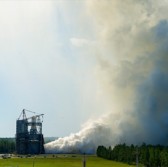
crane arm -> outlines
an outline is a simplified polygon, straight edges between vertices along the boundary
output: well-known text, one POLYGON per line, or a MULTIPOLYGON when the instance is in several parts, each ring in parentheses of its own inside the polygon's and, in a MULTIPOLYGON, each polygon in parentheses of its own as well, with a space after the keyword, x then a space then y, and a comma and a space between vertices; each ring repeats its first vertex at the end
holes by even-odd
POLYGON ((26 109, 23 109, 23 111, 27 111, 35 114, 37 113, 26 109))
POLYGON ((27 120, 32 118, 35 117, 36 117, 36 118, 44 115, 45 114, 40 114, 38 115, 33 116, 25 119, 27 119, 27 120))
POLYGON ((21 117, 22 115, 24 120, 27 119, 25 120, 32 119, 30 118, 37 117, 35 118, 42 116, 42 118, 44 114, 39 114, 35 112, 25 109, 23 109, 18 119, 18 121, 21 117), (30 112, 34 114, 38 114, 27 118, 26 116, 26 112, 30 112))

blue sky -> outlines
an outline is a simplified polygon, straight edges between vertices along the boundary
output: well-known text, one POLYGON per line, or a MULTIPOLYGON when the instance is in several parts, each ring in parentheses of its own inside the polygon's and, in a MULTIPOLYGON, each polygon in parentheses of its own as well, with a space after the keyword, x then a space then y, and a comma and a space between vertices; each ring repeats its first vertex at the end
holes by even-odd
POLYGON ((0 93, 0 111, 1 115, 0 120, 0 137, 13 137, 15 134, 15 128, 16 120, 19 116, 23 108, 39 113, 45 113, 44 117, 43 130, 44 136, 64 136, 78 131, 83 123, 92 118, 98 117, 102 112, 102 106, 97 95, 97 91, 99 86, 96 80, 95 74, 95 68, 96 62, 94 56, 95 52, 94 47, 96 40, 93 18, 89 17, 85 1, 19 1, 14 1, 0 1, 0 93))

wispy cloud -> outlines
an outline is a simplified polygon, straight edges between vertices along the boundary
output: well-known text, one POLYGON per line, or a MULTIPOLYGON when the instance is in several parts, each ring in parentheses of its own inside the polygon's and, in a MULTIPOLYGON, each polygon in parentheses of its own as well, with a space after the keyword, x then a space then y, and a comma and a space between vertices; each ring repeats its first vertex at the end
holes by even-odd
POLYGON ((71 44, 77 47, 84 47, 82 46, 89 47, 93 47, 97 44, 96 43, 95 41, 88 40, 90 39, 82 38, 74 38, 76 37, 70 39, 71 44))

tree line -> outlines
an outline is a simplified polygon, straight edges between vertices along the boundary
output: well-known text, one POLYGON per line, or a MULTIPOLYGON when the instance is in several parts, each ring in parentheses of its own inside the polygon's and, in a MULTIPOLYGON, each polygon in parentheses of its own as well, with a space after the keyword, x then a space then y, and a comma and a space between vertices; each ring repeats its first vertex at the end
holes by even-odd
POLYGON ((125 144, 119 144, 117 145, 113 148, 109 147, 107 148, 104 146, 98 146, 97 151, 97 156, 107 159, 117 161, 126 163, 131 164, 135 164, 136 162, 137 161, 147 167, 168 167, 168 148, 167 146, 155 145, 147 145, 144 143, 140 146, 129 145, 129 146, 124 143, 125 144))
POLYGON ((14 153, 15 151, 15 142, 14 138, 0 138, 0 154, 9 153, 14 153))

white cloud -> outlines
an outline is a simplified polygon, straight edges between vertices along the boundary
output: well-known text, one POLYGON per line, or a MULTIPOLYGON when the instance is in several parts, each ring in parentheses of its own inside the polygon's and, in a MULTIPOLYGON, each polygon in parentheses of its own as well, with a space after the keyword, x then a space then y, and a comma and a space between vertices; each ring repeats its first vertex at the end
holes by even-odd
POLYGON ((95 45, 95 41, 93 41, 83 38, 74 38, 76 37, 70 39, 71 44, 77 47, 90 46, 91 46, 95 45))

